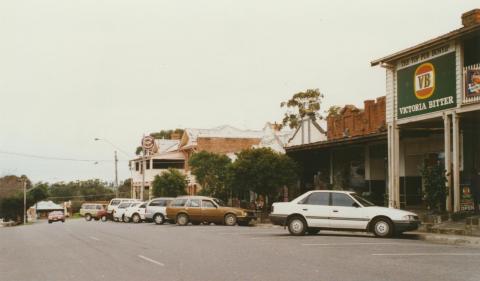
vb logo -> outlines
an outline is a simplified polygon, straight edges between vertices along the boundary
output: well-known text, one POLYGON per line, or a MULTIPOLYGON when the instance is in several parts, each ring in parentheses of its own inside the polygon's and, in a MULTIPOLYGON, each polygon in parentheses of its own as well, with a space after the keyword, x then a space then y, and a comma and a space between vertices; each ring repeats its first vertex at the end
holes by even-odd
POLYGON ((415 96, 419 99, 426 99, 432 96, 434 92, 435 88, 435 71, 434 66, 430 63, 424 63, 419 66, 415 71, 414 78, 414 86, 415 96))

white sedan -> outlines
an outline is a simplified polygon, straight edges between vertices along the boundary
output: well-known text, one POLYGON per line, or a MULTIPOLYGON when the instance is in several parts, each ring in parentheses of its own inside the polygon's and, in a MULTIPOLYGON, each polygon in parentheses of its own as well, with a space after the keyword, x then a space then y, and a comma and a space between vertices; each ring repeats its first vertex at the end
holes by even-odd
POLYGON ((397 209, 376 206, 353 192, 347 191, 315 190, 306 193, 289 202, 274 203, 272 206, 272 212, 270 216, 271 223, 288 227, 289 232, 293 235, 315 234, 324 229, 359 231, 373 232, 378 237, 389 237, 406 231, 418 229, 420 222, 418 216, 414 213, 397 209))
POLYGON ((145 220, 146 204, 148 203, 136 202, 138 203, 134 203, 124 211, 124 222, 129 222, 131 221, 135 223, 138 223, 145 220))
POLYGON ((134 204, 139 205, 140 203, 139 201, 138 203, 132 202, 125 202, 121 203, 113 209, 113 213, 112 211, 114 221, 124 221, 124 215, 127 208, 134 205, 134 204))

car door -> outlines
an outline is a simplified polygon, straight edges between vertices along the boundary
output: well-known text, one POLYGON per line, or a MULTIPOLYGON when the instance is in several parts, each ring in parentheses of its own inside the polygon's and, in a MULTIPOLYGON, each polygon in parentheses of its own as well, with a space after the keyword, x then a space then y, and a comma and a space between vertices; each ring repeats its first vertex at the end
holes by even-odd
POLYGON ((218 223, 218 222, 222 221, 221 217, 221 213, 218 211, 218 207, 210 200, 202 200, 202 221, 218 223))
POLYGON ((201 200, 199 199, 190 199, 186 206, 186 208, 190 221, 196 222, 200 222, 202 221, 202 217, 201 200))
POLYGON ((329 215, 331 211, 329 206, 330 198, 330 192, 318 191, 320 192, 314 192, 304 199, 299 204, 300 211, 306 219, 307 223, 309 227, 318 227, 329 228, 329 215))
POLYGON ((332 193, 331 198, 332 209, 330 216, 330 224, 332 228, 357 229, 366 229, 369 220, 364 211, 362 207, 348 194, 344 193, 332 193))

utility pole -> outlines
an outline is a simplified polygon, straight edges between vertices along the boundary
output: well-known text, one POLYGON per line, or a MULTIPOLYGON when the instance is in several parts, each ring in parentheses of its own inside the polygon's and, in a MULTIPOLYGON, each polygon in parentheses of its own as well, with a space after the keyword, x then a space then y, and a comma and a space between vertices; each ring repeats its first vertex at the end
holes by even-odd
POLYGON ((26 179, 24 178, 22 179, 23 187, 24 198, 23 211, 23 223, 25 226, 26 222, 26 179))
POLYGON ((144 199, 145 180, 145 170, 146 166, 145 155, 145 150, 143 147, 142 152, 142 160, 141 169, 140 169, 142 173, 142 181, 140 195, 140 200, 143 201, 144 199))
POLYGON ((115 182, 116 194, 116 198, 120 197, 119 196, 119 192, 118 177, 118 161, 117 152, 115 149, 114 153, 115 169, 115 182))

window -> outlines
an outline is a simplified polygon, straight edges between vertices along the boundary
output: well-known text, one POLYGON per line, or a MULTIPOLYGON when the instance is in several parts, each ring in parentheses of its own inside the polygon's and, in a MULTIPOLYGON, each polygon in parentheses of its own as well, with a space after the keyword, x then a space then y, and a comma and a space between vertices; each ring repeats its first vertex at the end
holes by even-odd
POLYGON ((328 192, 315 192, 311 194, 302 202, 302 204, 317 205, 329 206, 329 201, 330 193, 328 192))
POLYGON ((153 159, 152 162, 152 168, 155 169, 166 169, 171 168, 180 169, 184 169, 184 160, 163 159, 153 159))
POLYGON ((176 199, 172 201, 171 206, 172 207, 183 207, 187 201, 187 199, 176 199))
POLYGON ((121 203, 118 207, 118 208, 123 209, 128 207, 129 205, 130 207, 130 203, 121 203))
POLYGON ((146 203, 145 203, 141 205, 140 204, 139 208, 146 208, 146 203))
POLYGON ((216 204, 222 207, 226 207, 227 206, 224 201, 220 200, 222 199, 215 198, 213 200, 216 202, 214 203, 218 203, 216 204))
POLYGON ((164 201, 162 200, 154 200, 148 205, 151 206, 164 206, 164 201))
POLYGON ((138 171, 140 170, 140 163, 139 162, 135 162, 135 170, 138 171))
POLYGON ((192 207, 197 208, 195 207, 200 207, 200 199, 191 199, 187 205, 187 207, 192 207))
POLYGON ((150 160, 146 160, 145 162, 146 164, 146 168, 147 170, 150 169, 150 160))
POLYGON ((365 207, 375 206, 374 204, 360 196, 356 194, 351 194, 352 196, 353 197, 358 201, 365 207))
POLYGON ((120 200, 112 200, 110 204, 111 206, 115 206, 119 204, 120 204, 120 200))
POLYGON ((102 208, 102 206, 100 205, 96 205, 96 209, 98 210, 101 210, 102 208))
POLYGON ((353 207, 354 203, 355 203, 351 197, 349 195, 341 193, 332 193, 332 205, 335 206, 353 207))
POLYGON ((213 202, 209 200, 202 200, 203 208, 216 208, 213 202))

